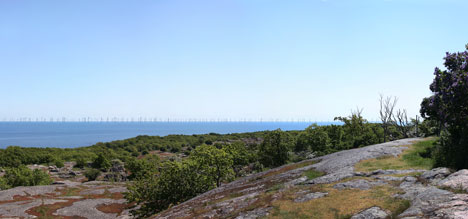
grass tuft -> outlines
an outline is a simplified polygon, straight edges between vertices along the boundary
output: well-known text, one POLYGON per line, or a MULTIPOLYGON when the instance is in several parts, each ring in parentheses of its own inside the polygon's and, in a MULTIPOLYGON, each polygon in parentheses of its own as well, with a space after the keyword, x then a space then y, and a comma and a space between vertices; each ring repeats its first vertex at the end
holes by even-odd
POLYGON ((305 176, 310 180, 313 179, 317 178, 324 175, 324 173, 313 169, 311 169, 306 171, 302 174, 305 176))

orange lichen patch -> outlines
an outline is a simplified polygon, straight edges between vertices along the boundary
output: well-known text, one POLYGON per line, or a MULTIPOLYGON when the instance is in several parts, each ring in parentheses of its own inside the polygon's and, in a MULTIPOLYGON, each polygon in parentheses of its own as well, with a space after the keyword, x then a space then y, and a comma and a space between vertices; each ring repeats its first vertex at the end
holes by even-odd
POLYGON ((71 206, 75 202, 83 200, 84 199, 74 199, 70 200, 67 200, 67 202, 59 202, 54 204, 48 205, 41 205, 30 209, 25 212, 29 214, 41 218, 59 218, 63 219, 68 218, 83 218, 75 216, 71 217, 65 217, 61 216, 53 215, 57 210, 62 208, 71 206))
POLYGON ((98 210, 104 213, 115 213, 119 215, 126 209, 132 205, 126 204, 112 203, 114 204, 105 204, 99 205, 95 208, 98 210))
POLYGON ((107 190, 102 194, 93 194, 85 195, 83 196, 87 199, 97 199, 108 198, 117 200, 120 199, 124 199, 124 195, 121 193, 111 193, 107 190))
POLYGON ((292 170, 300 168, 311 165, 316 163, 318 161, 304 161, 306 162, 301 162, 289 165, 283 167, 269 172, 262 176, 262 178, 264 178, 276 175, 292 170))
POLYGON ((59 192, 60 192, 60 196, 78 196, 82 189, 77 187, 69 187, 59 190, 56 191, 59 192))

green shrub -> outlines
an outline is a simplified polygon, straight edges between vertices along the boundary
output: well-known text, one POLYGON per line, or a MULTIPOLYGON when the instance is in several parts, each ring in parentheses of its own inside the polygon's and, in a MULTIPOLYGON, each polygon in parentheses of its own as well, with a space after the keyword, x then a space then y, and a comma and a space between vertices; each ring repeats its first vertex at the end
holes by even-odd
POLYGON ((84 172, 84 176, 89 180, 87 181, 93 181, 97 179, 101 173, 102 172, 97 169, 89 169, 84 172))
POLYGON ((306 176, 309 180, 317 178, 324 175, 324 173, 319 171, 317 171, 313 169, 309 170, 308 170, 304 172, 304 176, 306 176))
POLYGON ((87 160, 83 158, 81 158, 81 157, 76 160, 76 165, 73 167, 82 168, 83 168, 87 166, 87 160))
POLYGON ((64 162, 62 160, 58 159, 57 160, 56 159, 54 163, 56 167, 60 168, 64 167, 64 162))
POLYGON ((0 190, 5 190, 11 188, 11 186, 9 186, 5 178, 4 177, 0 177, 0 190))
POLYGON ((4 176, 3 179, 9 187, 25 186, 48 185, 52 183, 52 181, 47 173, 44 172, 38 169, 32 170, 23 165, 16 168, 7 168, 4 176))
POLYGON ((92 167, 96 169, 107 170, 111 167, 111 164, 107 156, 106 156, 102 153, 98 155, 98 156, 94 161, 92 165, 92 167))
POLYGON ((286 163, 289 159, 289 151, 291 151, 291 146, 293 145, 293 141, 291 137, 287 132, 283 132, 283 131, 279 129, 274 131, 270 132, 265 136, 264 140, 260 146, 258 155, 262 164, 268 167, 273 167, 280 166, 286 163))

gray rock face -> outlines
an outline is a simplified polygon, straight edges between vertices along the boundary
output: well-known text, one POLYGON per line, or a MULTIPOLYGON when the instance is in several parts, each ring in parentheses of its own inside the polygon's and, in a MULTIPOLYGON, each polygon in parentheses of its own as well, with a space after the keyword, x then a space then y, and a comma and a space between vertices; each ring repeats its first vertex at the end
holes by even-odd
POLYGON ((424 172, 421 176, 421 177, 429 182, 434 183, 436 183, 448 176, 451 173, 449 169, 447 168, 436 168, 429 171, 424 172))
POLYGON ((404 211, 399 217, 411 217, 416 216, 420 217, 433 215, 436 210, 439 209, 438 205, 446 202, 451 200, 452 193, 448 191, 440 189, 430 185, 427 186, 417 181, 416 177, 405 177, 404 181, 400 185, 400 187, 405 193, 399 196, 400 197, 411 201, 412 203, 411 207, 404 211))
POLYGON ((115 204, 113 203, 122 204, 127 201, 124 199, 117 200, 111 199, 88 199, 82 201, 74 202, 72 206, 67 207, 58 209, 54 215, 61 216, 78 216, 88 218, 111 219, 116 218, 117 214, 104 213, 96 209, 97 206, 105 204, 115 204))
MULTIPOLYGON (((65 180, 57 184, 45 186, 39 186, 17 187, 11 189, 0 191, 0 218, 38 218, 29 211, 42 205, 52 205, 67 202, 62 209, 58 209, 65 215, 59 215, 51 216, 50 214, 44 217, 74 216, 90 218, 116 218, 118 214, 108 214, 95 209, 100 204, 124 203, 127 201, 123 199, 116 200, 112 199, 99 199, 99 197, 92 197, 80 196, 75 192, 82 190, 90 192, 94 189, 100 192, 103 187, 111 194, 125 192, 126 188, 116 183, 102 185, 84 184, 80 182, 74 182, 65 180), (72 203, 73 206, 65 207, 72 203), (80 200, 84 198, 86 200, 80 200)), ((129 212, 124 211, 124 206, 118 206, 114 209, 122 211, 119 217, 124 218, 129 216, 129 212)))
POLYGON ((388 184, 382 181, 370 181, 362 179, 357 179, 359 180, 353 180, 341 183, 337 183, 337 184, 332 187, 340 190, 343 189, 356 189, 367 190, 375 186, 386 184, 388 184))
POLYGON ((351 217, 351 219, 384 219, 388 217, 389 217, 389 215, 379 207, 373 207, 368 209, 367 209, 351 217))
POLYGON ((54 204, 60 202, 68 202, 65 200, 58 200, 48 199, 40 200, 36 199, 38 200, 24 201, 3 204, 1 208, 0 209, 0 217, 16 217, 33 218, 33 216, 26 213, 26 211, 32 208, 37 207, 43 204, 46 205, 54 204))
POLYGON ((59 186, 55 185, 50 185, 48 186, 44 186, 24 187, 16 187, 11 189, 0 191, 0 201, 6 201, 13 200, 14 196, 27 196, 31 195, 31 196, 48 194, 49 193, 57 193, 56 191, 59 186))
POLYGON ((296 202, 304 202, 315 199, 323 197, 329 194, 327 193, 320 192, 316 192, 314 193, 309 193, 303 196, 299 197, 294 200, 296 202))
POLYGON ((438 182, 437 186, 438 185, 442 187, 448 187, 454 189, 459 189, 463 190, 468 191, 468 171, 467 169, 463 169, 463 170, 458 171, 450 175, 446 178, 438 182))
POLYGON ((468 195, 466 194, 457 194, 453 196, 452 195, 451 200, 450 200, 446 202, 438 204, 437 207, 440 207, 430 216, 434 217, 443 218, 468 218, 468 195))

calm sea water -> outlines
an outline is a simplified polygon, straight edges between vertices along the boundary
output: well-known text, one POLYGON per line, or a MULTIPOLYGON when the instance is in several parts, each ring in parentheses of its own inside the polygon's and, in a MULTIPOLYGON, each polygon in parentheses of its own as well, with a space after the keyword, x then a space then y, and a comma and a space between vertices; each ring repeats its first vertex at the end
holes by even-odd
MULTIPOLYGON (((184 134, 188 135, 197 134, 204 134, 213 132, 222 134, 273 130, 280 128, 283 130, 303 130, 312 123, 308 122, 140 122, 47 122, 0 122, 0 148, 4 148, 11 145, 29 147, 53 147, 68 148, 93 145, 98 142, 105 142, 135 137, 139 135, 156 135, 163 136, 171 134, 184 134)), ((321 125, 332 124, 327 122, 317 124, 321 125)))

